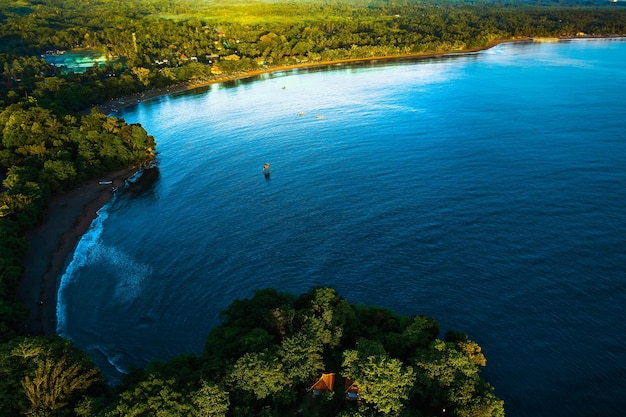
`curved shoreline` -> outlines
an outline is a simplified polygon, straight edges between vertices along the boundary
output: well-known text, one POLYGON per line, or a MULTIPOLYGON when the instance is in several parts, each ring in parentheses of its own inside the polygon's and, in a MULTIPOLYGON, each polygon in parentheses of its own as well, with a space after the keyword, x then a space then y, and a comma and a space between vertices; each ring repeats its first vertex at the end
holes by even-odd
POLYGON ((140 168, 130 168, 109 173, 107 177, 113 183, 105 185, 100 184, 98 179, 88 180, 75 189, 54 197, 50 202, 41 225, 27 232, 24 236, 28 243, 28 250, 23 259, 24 270, 16 298, 29 308, 29 314, 22 330, 23 335, 56 335, 56 309, 59 280, 69 258, 81 237, 87 232, 92 222, 97 216, 98 211, 113 198, 112 187, 123 187, 126 180, 137 172, 140 168))
MULTIPOLYGON (((47 210, 42 224, 24 235, 29 245, 28 251, 23 260, 25 268, 16 298, 31 310, 22 330, 24 335, 56 335, 56 309, 59 280, 69 258, 83 234, 88 230, 99 209, 111 200, 113 195, 110 190, 113 186, 123 187, 126 179, 135 174, 141 168, 131 168, 110 173, 108 177, 114 182, 105 186, 98 184, 98 179, 86 181, 80 187, 53 198, 47 210)), ((115 99, 97 108, 103 113, 110 114, 141 101, 157 97, 204 87, 209 85, 249 78, 265 74, 292 70, 362 62, 398 60, 422 59, 473 54, 504 43, 521 42, 530 42, 534 40, 526 37, 496 42, 484 48, 454 52, 428 53, 347 59, 335 61, 313 62, 273 67, 195 82, 182 83, 167 89, 151 91, 127 96, 122 103, 115 99)), ((581 39, 601 39, 622 38, 618 36, 608 37, 587 37, 559 38, 564 40, 581 39)))
MULTIPOLYGON (((59 281, 72 253, 83 234, 87 232, 98 211, 112 199, 111 186, 123 187, 126 179, 137 173, 138 167, 109 174, 108 178, 113 179, 113 184, 105 186, 99 185, 97 179, 88 180, 79 187, 64 194, 54 197, 46 211, 44 220, 41 225, 25 234, 29 249, 23 260, 25 268, 18 291, 17 298, 29 307, 29 315, 23 329, 24 335, 55 335, 57 321, 56 312, 59 281)), ((480 49, 455 52, 440 52, 347 59, 334 61, 310 62, 292 65, 285 65, 233 74, 200 81, 181 83, 168 88, 129 95, 120 100, 112 100, 96 108, 104 114, 111 114, 142 101, 179 92, 188 91, 220 83, 250 78, 265 74, 292 70, 362 62, 417 59, 422 59, 471 54, 494 47, 502 43, 530 41, 527 38, 497 42, 480 49)))

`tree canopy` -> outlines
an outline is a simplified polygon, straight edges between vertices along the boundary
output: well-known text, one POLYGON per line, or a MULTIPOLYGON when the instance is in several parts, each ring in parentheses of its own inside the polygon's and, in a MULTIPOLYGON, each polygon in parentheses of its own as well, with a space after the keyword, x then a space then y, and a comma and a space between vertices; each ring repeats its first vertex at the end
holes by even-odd
MULTIPOLYGON (((234 301, 222 314, 222 323, 213 329, 207 338, 205 349, 199 358, 189 357, 185 359, 194 366, 181 366, 189 376, 177 374, 177 379, 188 383, 177 385, 178 392, 190 401, 209 386, 221 395, 219 404, 225 415, 288 415, 304 408, 306 415, 329 415, 406 416, 439 414, 444 407, 450 416, 504 416, 503 402, 493 394, 493 388, 480 377, 480 368, 487 364, 478 344, 457 331, 455 341, 447 342, 438 338, 439 326, 434 319, 422 316, 404 317, 382 308, 350 304, 337 294, 334 289, 321 287, 296 297, 271 289, 257 290, 251 299, 234 301), (326 371, 336 375, 333 389, 314 394, 310 388, 326 371), (250 350, 240 348, 223 349, 232 344, 232 334, 241 340, 261 340, 248 345, 250 350), (345 394, 348 386, 357 387, 357 401, 350 401, 345 394), (285 315, 290 318, 285 327, 285 315), (325 320, 314 320, 321 315, 325 320), (376 321, 372 317, 385 318, 376 321)), ((166 377, 168 367, 164 364, 150 367, 122 389, 132 392, 148 380, 166 377)))

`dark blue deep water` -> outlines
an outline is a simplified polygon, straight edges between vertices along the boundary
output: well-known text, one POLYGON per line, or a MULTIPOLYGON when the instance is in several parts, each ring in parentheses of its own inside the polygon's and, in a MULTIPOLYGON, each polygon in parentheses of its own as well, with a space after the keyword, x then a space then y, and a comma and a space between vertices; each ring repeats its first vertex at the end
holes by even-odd
POLYGON ((199 352, 220 311, 237 298, 249 297, 255 289, 270 287, 298 294, 320 285, 334 286, 347 301, 384 306, 404 315, 427 314, 438 319, 443 329, 463 330, 482 346, 489 362, 484 372, 512 417, 549 417, 624 416, 626 406, 626 42, 618 40, 583 40, 545 44, 507 44, 473 55, 424 60, 385 62, 283 72, 144 102, 119 114, 130 122, 141 122, 158 141, 158 175, 144 177, 105 208, 79 244, 62 280, 58 309, 58 331, 86 349, 111 376, 131 366, 185 352, 199 352), (272 164, 271 178, 267 181, 260 172, 264 161, 272 164))

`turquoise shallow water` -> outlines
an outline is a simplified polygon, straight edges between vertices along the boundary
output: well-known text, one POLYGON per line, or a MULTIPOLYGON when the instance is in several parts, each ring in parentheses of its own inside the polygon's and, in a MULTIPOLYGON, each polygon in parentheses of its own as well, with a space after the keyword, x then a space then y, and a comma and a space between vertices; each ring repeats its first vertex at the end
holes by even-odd
POLYGON ((159 167, 105 207, 78 246, 59 290, 58 331, 88 351, 112 378, 130 366, 202 349, 204 338, 229 302, 268 286, 299 294, 316 285, 333 285, 349 301, 380 305, 404 314, 427 314, 439 319, 442 329, 464 330, 482 346, 489 362, 483 373, 505 401, 508 416, 621 416, 626 405, 626 350, 624 346, 626 299, 626 42, 619 40, 589 40, 543 44, 507 44, 473 55, 414 61, 379 62, 276 73, 142 103, 119 114, 130 122, 141 122, 158 141, 159 167), (264 162, 272 162, 272 175, 268 181, 260 172, 264 162))

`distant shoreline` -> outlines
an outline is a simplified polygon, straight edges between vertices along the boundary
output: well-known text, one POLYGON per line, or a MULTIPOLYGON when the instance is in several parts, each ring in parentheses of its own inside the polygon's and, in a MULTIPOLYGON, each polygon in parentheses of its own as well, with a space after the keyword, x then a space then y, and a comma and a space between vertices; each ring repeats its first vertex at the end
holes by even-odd
POLYGON ((114 99, 96 107, 102 114, 113 115, 118 111, 146 100, 181 92, 194 90, 216 84, 250 78, 265 74, 307 68, 315 68, 352 63, 379 61, 424 59, 453 56, 459 56, 475 54, 492 48, 499 45, 509 43, 538 42, 549 42, 592 39, 620 39, 625 36, 614 35, 610 36, 584 36, 558 37, 523 37, 504 40, 494 42, 484 47, 459 51, 437 52, 425 52, 421 53, 355 58, 331 61, 308 62, 290 65, 284 65, 226 75, 213 78, 188 82, 182 82, 163 89, 155 89, 140 93, 135 93, 118 99, 114 99))
MULTIPOLYGON (((23 335, 56 335, 56 321, 57 295, 60 277, 66 267, 66 263, 80 239, 88 230, 99 209, 113 198, 112 187, 123 187, 126 179, 138 172, 141 168, 135 167, 110 173, 107 178, 113 180, 111 185, 100 185, 98 178, 87 181, 77 188, 59 196, 54 197, 46 211, 44 221, 41 225, 25 234, 29 249, 23 260, 25 269, 16 297, 31 310, 22 330, 23 335)), ((360 58, 333 61, 313 62, 291 65, 279 66, 190 83, 181 83, 166 89, 157 90, 125 96, 122 101, 114 100, 97 107, 103 114, 111 114, 142 101, 179 92, 189 91, 215 84, 254 77, 265 74, 296 69, 320 67, 351 63, 378 61, 420 59, 474 54, 505 43, 528 42, 538 41, 526 37, 496 42, 484 48, 454 52, 429 53, 360 58)), ((624 38, 619 36, 607 36, 605 37, 564 37, 559 40, 624 38)))
POLYGON ((307 62, 298 64, 273 66, 261 69, 242 72, 189 82, 182 82, 163 89, 155 89, 140 93, 135 93, 118 99, 114 99, 96 107, 102 114, 113 115, 118 111, 146 100, 181 92, 193 90, 215 84, 256 77, 260 75, 306 68, 315 68, 352 63, 379 61, 423 59, 452 56, 458 56, 474 54, 494 47, 503 43, 532 42, 532 38, 524 37, 494 42, 486 47, 460 51, 436 52, 426 52, 422 53, 354 58, 330 61, 307 62))

